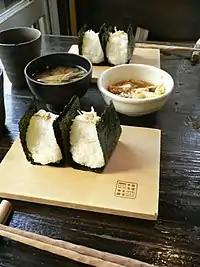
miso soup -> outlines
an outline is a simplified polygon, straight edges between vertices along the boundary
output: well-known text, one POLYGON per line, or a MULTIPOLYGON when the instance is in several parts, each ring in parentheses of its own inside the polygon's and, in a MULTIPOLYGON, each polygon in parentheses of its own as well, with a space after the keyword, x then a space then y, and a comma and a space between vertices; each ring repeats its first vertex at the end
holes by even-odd
POLYGON ((34 75, 34 79, 39 82, 41 82, 45 84, 57 85, 61 84, 75 81, 78 79, 82 78, 87 72, 85 69, 79 66, 69 66, 71 67, 65 66, 57 66, 59 67, 51 68, 46 68, 44 71, 38 72, 34 75))

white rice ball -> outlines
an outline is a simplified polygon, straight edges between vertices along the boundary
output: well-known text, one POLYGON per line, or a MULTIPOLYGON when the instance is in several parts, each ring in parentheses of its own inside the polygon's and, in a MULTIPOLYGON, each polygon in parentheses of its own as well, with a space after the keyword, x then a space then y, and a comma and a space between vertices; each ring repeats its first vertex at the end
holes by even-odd
POLYGON ((92 168, 100 168, 104 166, 105 162, 103 152, 99 141, 96 127, 96 123, 100 118, 96 114, 92 108, 91 112, 83 112, 75 118, 73 123, 71 127, 70 138, 70 143, 71 147, 70 151, 72 155, 73 160, 80 165, 85 166, 92 168))
POLYGON ((114 33, 110 33, 108 42, 106 46, 106 55, 108 59, 109 63, 113 64, 114 65, 118 65, 127 63, 128 57, 128 34, 123 31, 117 31, 117 29, 114 33))
POLYGON ((44 110, 39 110, 31 119, 28 127, 26 137, 27 147, 30 152, 31 152, 34 162, 44 165, 51 163, 55 163, 60 161, 62 158, 62 154, 60 148, 57 143, 52 124, 55 119, 58 116, 52 113, 48 112, 44 110))
POLYGON ((89 30, 85 32, 83 40, 82 51, 82 55, 84 56, 92 62, 92 63, 97 64, 98 64, 104 61, 104 55, 99 38, 98 33, 96 33, 92 30, 89 30))

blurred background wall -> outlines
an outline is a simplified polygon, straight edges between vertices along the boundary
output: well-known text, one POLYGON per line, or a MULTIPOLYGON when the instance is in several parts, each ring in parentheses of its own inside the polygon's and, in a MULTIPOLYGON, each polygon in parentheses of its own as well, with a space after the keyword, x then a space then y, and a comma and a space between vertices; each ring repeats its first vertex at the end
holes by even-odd
MULTIPOLYGON (((192 41, 198 39, 200 36, 200 0, 73 0, 76 11, 76 26, 79 30, 83 24, 87 23, 89 27, 98 30, 99 26, 104 22, 112 23, 121 28, 125 29, 130 22, 135 30, 139 26, 147 29, 150 31, 149 40, 168 41, 192 41)), ((66 23, 73 24, 73 22, 66 22, 67 12, 70 8, 70 1, 60 0, 57 5, 62 6, 60 14, 61 28, 61 33, 66 34, 66 23)))

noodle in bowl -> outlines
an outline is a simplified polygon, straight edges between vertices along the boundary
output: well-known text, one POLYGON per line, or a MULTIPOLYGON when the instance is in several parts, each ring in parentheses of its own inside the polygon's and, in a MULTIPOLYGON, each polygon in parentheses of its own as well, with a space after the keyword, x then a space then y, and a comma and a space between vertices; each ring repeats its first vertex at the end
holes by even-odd
POLYGON ((167 72, 163 70, 149 65, 139 64, 123 64, 108 69, 103 72, 98 80, 98 87, 100 91, 102 96, 108 105, 112 99, 112 101, 115 107, 116 111, 122 114, 130 116, 139 116, 148 114, 154 112, 158 110, 164 106, 168 98, 172 92, 174 87, 174 82, 172 77, 167 72), (164 93, 160 94, 153 97, 137 98, 123 97, 121 93, 121 95, 113 93, 109 91, 109 87, 123 81, 131 80, 135 80, 142 81, 153 84, 156 86, 162 85, 164 88, 164 93))

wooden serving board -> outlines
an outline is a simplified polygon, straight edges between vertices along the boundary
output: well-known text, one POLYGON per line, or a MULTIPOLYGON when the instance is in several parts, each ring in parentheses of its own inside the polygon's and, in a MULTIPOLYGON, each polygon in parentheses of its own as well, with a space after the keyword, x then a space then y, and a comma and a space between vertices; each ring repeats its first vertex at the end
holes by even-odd
POLYGON ((47 166, 41 166, 31 165, 26 159, 22 150, 20 141, 17 139, 10 149, 0 165, 0 197, 38 203, 92 211, 139 218, 152 220, 156 220, 158 213, 159 185, 160 159, 160 130, 137 127, 121 126, 123 128, 119 143, 103 173, 99 174, 91 172, 76 170, 70 167, 63 168, 59 168, 47 166))
MULTIPOLYGON (((160 68, 160 50, 158 49, 135 48, 134 51, 132 59, 130 63, 145 64, 154 66, 160 68)), ((100 76, 103 71, 110 67, 111 66, 93 66, 93 72, 92 76, 93 82, 96 82, 97 80, 100 76)), ((78 47, 78 45, 72 45, 69 51, 68 52, 70 53, 79 54, 78 47)))

